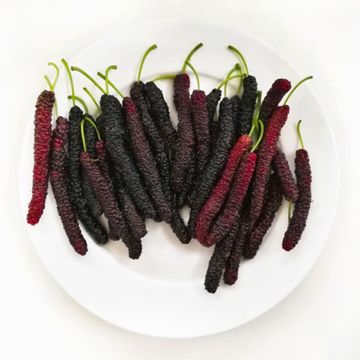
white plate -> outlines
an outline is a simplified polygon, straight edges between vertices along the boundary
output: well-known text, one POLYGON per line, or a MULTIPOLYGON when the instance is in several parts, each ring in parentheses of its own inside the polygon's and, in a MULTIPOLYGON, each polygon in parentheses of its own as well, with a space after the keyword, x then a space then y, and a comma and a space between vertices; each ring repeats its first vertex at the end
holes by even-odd
MULTIPOLYGON (((308 272, 322 249, 330 230, 335 211, 338 191, 338 171, 336 150, 331 130, 315 97, 310 90, 311 84, 304 84, 290 100, 291 114, 282 136, 282 144, 292 162, 297 145, 294 125, 298 119, 303 119, 303 135, 306 147, 310 154, 313 173, 313 202, 307 227, 299 244, 294 251, 287 253, 281 249, 282 237, 287 225, 286 204, 281 209, 257 256, 241 265, 237 284, 231 287, 222 285, 214 296, 204 290, 203 281, 212 249, 206 249, 194 241, 187 245, 181 245, 167 226, 149 221, 148 228, 149 232, 143 242, 143 253, 140 260, 135 261, 127 259, 127 251, 121 242, 112 242, 104 247, 98 247, 89 239, 89 251, 85 257, 78 256, 69 245, 58 217, 53 197, 50 191, 43 217, 36 227, 27 226, 35 247, 47 269, 68 294, 84 307, 101 318, 119 327, 143 334, 165 337, 193 337, 217 333, 236 327, 262 314, 278 303, 295 288, 308 272)), ((242 50, 248 61, 250 72, 257 77, 260 88, 264 93, 278 76, 288 78, 294 83, 306 74, 299 75, 282 56, 254 38, 234 30, 216 24, 175 21, 163 21, 154 23, 146 23, 118 30, 88 46, 69 62, 73 65, 81 66, 93 74, 113 63, 118 64, 118 71, 111 72, 111 78, 126 92, 134 79, 141 54, 151 43, 157 43, 159 48, 150 55, 144 67, 143 80, 148 80, 157 74, 179 70, 186 54, 195 44, 201 41, 206 45, 193 57, 192 63, 200 71, 202 88, 209 92, 234 64, 237 59, 225 48, 229 44, 234 44, 242 50)), ((25 213, 31 190, 31 181, 33 129, 30 125, 24 139, 19 183, 23 208, 25 213)), ((63 71, 57 91, 59 102, 60 114, 67 115, 70 104, 64 99, 69 90, 63 71)), ((75 79, 77 93, 86 98, 81 89, 84 83, 95 92, 91 85, 76 74, 75 79)), ((171 104, 171 83, 161 82, 160 86, 167 90, 167 98, 171 104)))

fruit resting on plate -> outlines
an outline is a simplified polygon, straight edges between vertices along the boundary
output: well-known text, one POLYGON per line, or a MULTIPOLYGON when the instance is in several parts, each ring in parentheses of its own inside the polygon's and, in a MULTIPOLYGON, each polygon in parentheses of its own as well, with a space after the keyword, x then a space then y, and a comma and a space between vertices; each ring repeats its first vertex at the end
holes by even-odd
POLYGON ((201 89, 199 73, 192 64, 193 57, 202 46, 201 42, 191 50, 178 73, 161 75, 145 83, 141 79, 145 58, 158 46, 152 45, 142 56, 136 80, 131 86, 128 97, 124 95, 109 78, 110 72, 117 69, 115 65, 108 66, 104 73, 98 72, 99 82, 80 67, 71 66, 62 58, 71 88, 69 112, 58 115, 55 90, 59 69, 55 63, 49 63, 56 71, 54 82, 45 76, 50 89, 42 91, 36 102, 34 137, 34 159, 32 193, 27 216, 28 223, 34 225, 39 221, 44 209, 49 178, 52 186, 59 215, 70 244, 79 255, 86 255, 88 245, 80 229, 80 222, 91 239, 101 247, 110 240, 123 240, 130 258, 137 259, 142 255, 142 238, 147 234, 146 225, 147 219, 166 222, 182 244, 188 244, 193 237, 204 246, 214 248, 205 277, 205 289, 211 293, 215 293, 223 276, 225 284, 232 285, 237 281, 241 258, 251 259, 261 252, 261 245, 269 232, 284 198, 289 202, 289 222, 282 241, 282 248, 288 252, 297 245, 305 228, 311 204, 311 171, 309 155, 304 146, 298 121, 297 132, 301 147, 295 154, 295 178, 280 143, 282 127, 289 126, 290 108, 287 104, 290 97, 300 84, 313 77, 304 78, 290 92, 291 84, 287 79, 276 79, 263 99, 255 77, 251 75, 243 55, 232 45, 227 46, 239 59, 218 86, 207 92, 201 89), (86 88, 82 88, 96 109, 90 114, 87 104, 75 91, 73 72, 84 76, 102 93, 99 99, 86 88), (171 116, 163 93, 156 83, 161 80, 173 81, 173 99, 176 111, 177 127, 171 116), (179 211, 184 206, 190 207, 190 217, 186 224, 179 211), (197 88, 192 90, 191 73, 195 76, 197 88), (55 126, 52 130, 52 113, 57 118, 55 126), (232 83, 232 95, 228 96, 230 83, 232 83))

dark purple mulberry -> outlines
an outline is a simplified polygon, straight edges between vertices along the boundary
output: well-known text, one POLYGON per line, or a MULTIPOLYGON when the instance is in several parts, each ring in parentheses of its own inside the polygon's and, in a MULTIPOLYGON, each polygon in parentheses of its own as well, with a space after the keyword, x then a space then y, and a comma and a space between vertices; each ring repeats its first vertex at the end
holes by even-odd
POLYGON ((259 248, 266 233, 271 226, 277 212, 281 205, 282 199, 282 193, 280 184, 278 178, 276 174, 272 174, 268 182, 265 196, 264 200, 264 206, 257 222, 246 242, 246 245, 244 251, 244 257, 249 259, 255 256, 259 248))
POLYGON ((209 128, 210 134, 211 144, 215 144, 216 143, 218 122, 215 116, 216 112, 217 106, 220 100, 222 92, 218 89, 213 89, 209 94, 208 93, 206 98, 207 104, 207 109, 209 117, 209 128))
POLYGON ((81 232, 75 213, 72 208, 69 196, 66 181, 65 160, 66 156, 65 147, 67 141, 69 124, 65 118, 59 117, 56 122, 56 127, 53 134, 51 162, 50 179, 57 207, 58 213, 61 219, 64 229, 69 240, 75 251, 81 255, 85 255, 87 251, 87 244, 81 232))
POLYGON ((148 189, 148 191, 153 201, 156 210, 160 217, 167 222, 171 222, 172 212, 168 203, 167 202, 161 187, 161 182, 156 163, 151 151, 150 145, 146 137, 142 123, 134 101, 130 98, 126 97, 123 102, 126 115, 126 124, 129 131, 135 156, 141 172, 148 189))
POLYGON ((175 105, 178 115, 178 136, 173 159, 171 179, 172 186, 174 193, 180 193, 183 187, 191 159, 192 153, 194 150, 194 136, 191 118, 191 104, 189 91, 190 83, 190 77, 184 73, 176 76, 174 82, 174 91, 175 89, 174 98, 175 105))
POLYGON ((294 211, 284 237, 282 245, 284 250, 289 251, 295 247, 300 239, 305 227, 310 208, 311 200, 311 184, 312 180, 310 163, 308 154, 305 149, 300 149, 296 151, 295 164, 295 172, 297 180, 297 184, 299 191, 299 196, 294 208, 294 211))
POLYGON ((229 152, 233 145, 235 128, 234 127, 232 106, 231 102, 228 98, 224 98, 220 104, 219 123, 219 128, 218 137, 212 154, 205 168, 198 186, 191 196, 191 207, 192 205, 188 227, 191 235, 194 236, 195 230, 195 226, 198 214, 201 208, 209 196, 221 173, 226 163, 229 152))
POLYGON ((228 234, 222 241, 218 242, 214 248, 214 251, 210 260, 205 278, 205 286, 206 290, 210 293, 215 293, 219 285, 226 263, 231 251, 235 237, 237 233, 238 227, 236 224, 229 232, 228 234))
POLYGON ((103 112, 101 121, 104 122, 102 126, 105 137, 107 151, 111 159, 113 166, 116 170, 118 172, 122 174, 126 187, 136 206, 145 217, 153 218, 156 217, 156 212, 141 180, 140 175, 133 159, 130 154, 125 142, 125 136, 124 121, 122 116, 121 105, 115 97, 107 95, 103 95, 100 104, 103 112))
POLYGON ((69 187, 70 197, 76 213, 79 219, 83 224, 88 232, 94 239, 97 243, 104 244, 108 242, 107 234, 104 228, 93 215, 89 206, 86 201, 81 183, 81 175, 80 156, 82 145, 81 146, 80 128, 80 124, 83 118, 83 114, 80 108, 76 106, 71 108, 69 116, 69 131, 68 154, 68 163, 67 165, 69 181, 69 187))
POLYGON ((176 144, 177 136, 177 132, 174 127, 171 120, 169 112, 168 106, 165 100, 162 92, 157 86, 154 82, 147 82, 144 87, 145 94, 150 106, 150 113, 156 124, 168 149, 174 149, 176 144))
POLYGON ((290 169, 289 164, 284 153, 278 148, 272 161, 273 168, 277 175, 280 181, 283 194, 285 198, 289 201, 296 202, 298 197, 298 189, 290 169))

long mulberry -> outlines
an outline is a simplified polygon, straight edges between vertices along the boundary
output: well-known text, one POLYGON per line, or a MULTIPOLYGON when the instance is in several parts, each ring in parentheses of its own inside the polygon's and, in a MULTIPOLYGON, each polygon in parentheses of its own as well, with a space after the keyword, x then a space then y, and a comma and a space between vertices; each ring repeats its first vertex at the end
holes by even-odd
POLYGON ((201 208, 209 196, 221 173, 226 163, 229 152, 233 145, 235 128, 234 127, 232 106, 231 102, 228 98, 224 98, 220 104, 219 123, 219 128, 218 137, 213 152, 201 177, 201 179, 197 188, 191 196, 191 204, 192 206, 188 226, 190 234, 194 236, 196 223, 198 214, 201 208))
POLYGON ((70 196, 75 210, 80 220, 84 225, 89 234, 92 236, 97 243, 103 244, 107 243, 108 239, 107 234, 103 226, 98 221, 91 212, 90 208, 84 196, 83 189, 81 183, 81 172, 80 159, 81 147, 80 124, 83 118, 83 114, 80 108, 74 105, 70 110, 69 117, 69 123, 68 162, 67 167, 68 171, 70 196))
POLYGON ((210 246, 221 240, 229 231, 233 226, 241 211, 247 191, 251 181, 255 167, 257 157, 254 151, 245 155, 234 177, 234 181, 231 187, 228 198, 221 212, 217 218, 208 234, 204 239, 200 240, 203 245, 210 246))
POLYGON ((282 245, 284 250, 289 251, 295 247, 300 239, 306 225, 311 203, 311 185, 312 179, 311 170, 308 152, 303 147, 302 141, 299 128, 300 122, 298 124, 298 131, 302 148, 296 151, 295 162, 295 172, 297 180, 297 184, 299 191, 299 196, 294 208, 293 214, 290 220, 287 231, 284 236, 282 245))
POLYGON ((52 131, 51 122, 52 111, 55 100, 54 92, 45 90, 39 95, 36 105, 35 118, 34 143, 34 161, 33 172, 32 197, 28 207, 27 220, 29 224, 34 225, 38 222, 43 212, 47 193, 51 140, 52 131))
POLYGON ((285 198, 289 201, 296 202, 298 197, 298 189, 295 181, 293 177, 290 169, 289 164, 284 153, 278 148, 272 161, 273 168, 277 175, 280 181, 283 194, 285 198))
POLYGON ((65 146, 67 142, 69 124, 65 118, 59 117, 56 122, 56 127, 54 131, 52 143, 52 151, 51 162, 50 179, 59 215, 68 238, 75 251, 81 255, 85 255, 87 251, 87 244, 81 232, 75 213, 72 208, 68 192, 66 181, 65 158, 66 157, 65 146))
POLYGON ((164 221, 171 222, 172 214, 171 210, 167 202, 161 187, 161 182, 159 174, 148 140, 147 140, 141 120, 135 104, 131 98, 126 97, 123 102, 126 115, 126 124, 131 137, 133 150, 140 170, 143 176, 149 192, 155 206, 157 212, 164 221))
POLYGON ((272 174, 267 185, 267 189, 266 191, 264 205, 258 220, 255 226, 246 242, 246 245, 244 251, 244 257, 249 259, 255 256, 259 248, 266 233, 271 226, 275 217, 276 213, 281 205, 282 197, 282 192, 278 177, 276 174, 272 174))
POLYGON ((250 206, 249 217, 251 221, 251 228, 252 228, 259 216, 263 205, 266 183, 269 175, 271 162, 277 150, 277 143, 280 136, 281 129, 285 123, 287 119, 289 111, 289 107, 287 105, 283 105, 276 110, 269 121, 261 144, 258 153, 257 161, 252 189, 252 197, 250 206))
POLYGON ((221 177, 214 188, 211 194, 203 206, 199 214, 196 226, 196 231, 197 239, 201 241, 207 234, 212 223, 221 209, 228 195, 233 177, 244 154, 249 148, 252 142, 251 138, 247 135, 241 136, 233 147, 230 153, 225 167, 221 177))
POLYGON ((214 248, 214 250, 210 260, 205 278, 205 289, 210 293, 215 293, 219 285, 226 263, 231 251, 233 244, 235 238, 237 233, 238 228, 236 224, 229 232, 225 238, 222 241, 218 242, 214 248))
POLYGON ((125 143, 125 138, 124 121, 122 117, 122 112, 117 109, 122 108, 120 103, 114 96, 108 95, 103 95, 100 102, 101 107, 103 114, 102 120, 103 124, 103 131, 105 135, 106 147, 113 164, 117 171, 123 174, 123 178, 130 195, 137 207, 145 217, 153 218, 156 217, 156 212, 141 180, 140 175, 133 159, 130 154, 125 143))

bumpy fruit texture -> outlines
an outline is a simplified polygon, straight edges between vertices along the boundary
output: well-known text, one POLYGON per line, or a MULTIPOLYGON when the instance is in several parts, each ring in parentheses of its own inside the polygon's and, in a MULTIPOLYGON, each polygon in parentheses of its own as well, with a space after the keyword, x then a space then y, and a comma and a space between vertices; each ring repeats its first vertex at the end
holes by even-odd
POLYGON ((272 116, 269 121, 262 141, 258 151, 258 156, 253 183, 249 217, 251 221, 251 228, 252 228, 259 216, 263 206, 264 197, 267 180, 269 175, 271 162, 277 150, 277 143, 280 136, 281 130, 287 119, 289 111, 289 107, 285 104, 284 106, 278 107, 272 116))
POLYGON ((210 153, 210 143, 209 120, 209 115, 207 109, 206 95, 204 91, 200 90, 194 90, 191 96, 191 109, 193 125, 195 137, 195 146, 196 168, 196 175, 200 176, 207 163, 210 153))
POLYGON ((211 246, 224 238, 229 231, 234 225, 234 224, 239 218, 248 189, 252 178, 256 163, 257 156, 253 151, 245 155, 234 177, 234 180, 232 184, 228 198, 215 222, 206 237, 199 242, 206 246, 211 246))
POLYGON ((295 172, 297 180, 297 184, 299 191, 299 196, 294 208, 294 211, 287 230, 284 236, 282 245, 284 250, 289 251, 295 247, 300 239, 306 225, 311 203, 311 184, 312 180, 310 163, 308 153, 305 149, 300 149, 296 151, 295 164, 295 172))
POLYGON ((244 154, 249 148, 252 142, 251 138, 247 135, 241 136, 233 147, 230 153, 224 170, 221 177, 212 191, 211 194, 203 206, 199 214, 196 226, 196 233, 198 241, 204 240, 212 224, 222 207, 229 193, 231 183, 234 175, 244 154))
POLYGON ((280 183, 278 178, 276 174, 272 174, 267 185, 265 197, 264 206, 257 222, 246 242, 246 245, 244 251, 244 257, 249 259, 253 258, 256 254, 262 242, 265 235, 270 228, 272 224, 276 214, 281 205, 282 199, 282 191, 280 183))
POLYGON ((174 101, 178 116, 178 135, 173 158, 171 177, 172 190, 176 193, 180 193, 184 185, 186 176, 191 160, 192 153, 194 150, 194 135, 191 118, 191 103, 189 90, 190 84, 190 77, 186 74, 179 74, 175 77, 174 84, 174 101))
POLYGON ((239 117, 237 120, 237 135, 245 134, 249 133, 252 123, 252 119, 255 107, 257 95, 257 85, 256 78, 250 75, 245 77, 243 81, 243 93, 241 99, 239 111, 239 117))
POLYGON ((272 162, 273 167, 279 179, 281 184, 282 192, 286 200, 296 202, 298 197, 298 190, 297 186, 290 169, 289 164, 284 153, 279 149, 277 149, 272 162))
POLYGON ((213 89, 206 97, 208 116, 209 114, 209 129, 210 133, 211 145, 216 143, 218 127, 218 122, 215 116, 216 112, 217 106, 220 100, 222 92, 218 89, 213 89))
POLYGON ((134 151, 134 155, 137 161, 140 170, 156 210, 162 220, 167 222, 171 222, 172 212, 168 203, 162 190, 160 177, 155 160, 151 151, 150 145, 147 139, 141 120, 134 101, 130 98, 126 97, 123 102, 126 115, 126 123, 131 139, 132 146, 134 151))
POLYGON ((126 144, 125 139, 126 134, 124 124, 124 120, 122 114, 122 108, 119 102, 114 96, 108 95, 103 95, 100 102, 102 112, 102 116, 101 120, 102 124, 103 132, 105 136, 106 148, 115 170, 123 175, 124 182, 127 189, 136 206, 144 217, 152 218, 156 217, 156 212, 152 203, 146 191, 145 186, 142 182, 139 172, 126 144))
POLYGON ((80 132, 80 126, 83 116, 82 110, 79 107, 75 106, 70 109, 69 118, 69 129, 68 152, 68 158, 67 167, 69 182, 69 192, 73 207, 79 219, 83 224, 87 231, 97 243, 104 244, 108 242, 108 237, 105 229, 95 217, 92 213, 88 203, 86 201, 83 190, 81 180, 81 172, 80 155, 82 147, 80 132))
POLYGON ((160 89, 153 83, 148 83, 145 85, 141 82, 133 83, 130 94, 138 109, 144 129, 154 157, 160 177, 162 190, 166 200, 172 211, 172 217, 170 223, 172 229, 181 242, 187 243, 191 240, 188 235, 186 226, 174 203, 174 196, 171 189, 171 168, 169 152, 175 143, 177 135, 171 123, 167 105, 163 97, 160 89))
POLYGON ((239 226, 238 231, 234 239, 232 248, 225 267, 224 276, 224 282, 228 285, 233 285, 237 281, 239 268, 240 263, 243 252, 246 239, 246 235, 249 229, 249 223, 246 216, 242 216, 239 222, 239 226))
POLYGON ((49 169, 49 164, 51 144, 52 127, 51 126, 52 111, 55 100, 54 92, 44 90, 39 96, 37 100, 35 113, 34 146, 34 161, 33 172, 32 197, 28 207, 27 220, 29 224, 34 225, 38 223, 44 209, 47 192, 49 169))
POLYGON ((233 145, 235 128, 234 129, 233 114, 233 110, 231 102, 228 98, 224 98, 220 105, 218 137, 212 154, 205 168, 198 186, 191 195, 191 204, 192 206, 188 226, 191 235, 195 237, 195 227, 199 211, 209 196, 220 175, 221 174, 226 163, 229 152, 233 145))
POLYGON ((214 251, 210 260, 205 278, 205 289, 210 293, 215 293, 219 285, 226 263, 231 251, 237 233, 238 227, 236 224, 229 232, 227 236, 214 247, 214 251))
MULTIPOLYGON (((103 212, 101 207, 92 189, 88 178, 84 170, 81 168, 81 183, 86 201, 90 208, 93 215, 97 218, 101 216, 103 212)), ((84 130, 87 148, 87 150, 92 157, 96 157, 95 145, 97 138, 95 130, 93 126, 89 122, 85 121, 84 124, 84 130)), ((88 113, 86 116, 93 120, 93 119, 88 113)))
POLYGON ((87 244, 81 232, 75 213, 72 208, 68 192, 66 181, 65 160, 66 156, 65 147, 67 142, 69 125, 65 118, 59 117, 53 134, 51 162, 50 179, 57 207, 58 213, 62 222, 65 231, 70 243, 76 252, 81 255, 85 255, 87 251, 87 244))
POLYGON ((275 111, 280 103, 285 94, 291 89, 291 84, 288 80, 284 79, 277 79, 272 85, 270 89, 264 98, 261 105, 260 112, 260 118, 263 122, 266 127, 268 121, 275 111))
POLYGON ((145 94, 150 106, 150 113, 156 124, 168 149, 174 149, 176 144, 177 138, 177 132, 174 127, 171 120, 168 106, 165 100, 162 92, 157 86, 154 82, 147 82, 144 87, 145 94))

